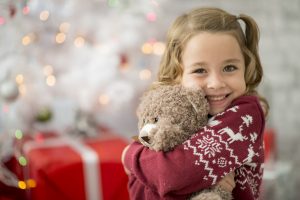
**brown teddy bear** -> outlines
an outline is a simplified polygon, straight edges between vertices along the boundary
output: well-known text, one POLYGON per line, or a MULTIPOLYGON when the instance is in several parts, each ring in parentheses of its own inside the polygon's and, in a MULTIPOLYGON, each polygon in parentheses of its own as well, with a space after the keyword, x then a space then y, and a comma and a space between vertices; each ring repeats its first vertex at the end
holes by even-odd
MULTIPOLYGON (((180 144, 189 138, 193 134, 206 124, 208 120, 208 110, 209 108, 208 103, 202 90, 198 89, 186 88, 180 85, 166 85, 162 86, 158 86, 154 89, 148 91, 143 96, 137 110, 139 133, 138 139, 142 144, 155 151, 171 151, 176 145, 180 144)), ((192 195, 191 200, 204 200, 208 199, 213 200, 232 199, 232 194, 217 186, 210 189, 203 190, 192 195)))

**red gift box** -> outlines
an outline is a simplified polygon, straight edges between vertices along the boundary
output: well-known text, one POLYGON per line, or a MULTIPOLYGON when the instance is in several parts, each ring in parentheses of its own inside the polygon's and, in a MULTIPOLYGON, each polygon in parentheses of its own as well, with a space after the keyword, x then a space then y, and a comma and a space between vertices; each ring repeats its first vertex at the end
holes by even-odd
POLYGON ((22 142, 22 154, 27 158, 27 164, 23 169, 23 175, 24 180, 34 180, 37 186, 26 189, 27 195, 26 199, 35 200, 102 200, 125 200, 129 199, 127 188, 128 178, 124 171, 121 161, 121 157, 122 151, 127 144, 125 140, 110 134, 103 135, 98 138, 79 140, 72 138, 48 134, 43 139, 30 139, 22 142))
POLYGON ((276 150, 277 152, 276 145, 276 134, 274 129, 270 128, 269 128, 265 130, 264 135, 264 145, 265 159, 265 163, 268 164, 273 164, 276 159, 276 150))

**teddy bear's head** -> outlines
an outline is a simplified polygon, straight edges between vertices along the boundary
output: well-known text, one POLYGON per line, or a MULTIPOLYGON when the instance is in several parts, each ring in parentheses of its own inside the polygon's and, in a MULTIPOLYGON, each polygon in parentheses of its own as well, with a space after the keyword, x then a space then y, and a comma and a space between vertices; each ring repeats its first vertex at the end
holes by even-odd
POLYGON ((159 86, 156 88, 145 93, 141 99, 141 102, 137 110, 139 132, 139 141, 143 144, 151 149, 158 151, 169 151, 175 146, 182 143, 203 126, 207 123, 208 111, 208 104, 206 99, 202 90, 198 89, 186 88, 180 85, 175 85, 159 86))

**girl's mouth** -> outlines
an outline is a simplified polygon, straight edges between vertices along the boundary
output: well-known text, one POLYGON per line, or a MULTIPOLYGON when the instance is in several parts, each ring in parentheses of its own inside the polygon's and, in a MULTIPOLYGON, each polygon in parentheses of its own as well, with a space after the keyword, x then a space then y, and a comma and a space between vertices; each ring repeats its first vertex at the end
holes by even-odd
POLYGON ((230 94, 229 92, 228 94, 212 95, 207 95, 206 97, 209 104, 210 110, 211 111, 209 111, 211 115, 214 115, 218 113, 222 112, 227 108, 231 101, 230 94))
POLYGON ((207 95, 206 97, 210 107, 210 109, 215 110, 215 109, 220 110, 224 110, 230 103, 229 98, 227 98, 231 95, 229 94, 224 94, 220 95, 207 95))
POLYGON ((230 95, 228 94, 224 95, 208 95, 206 96, 207 100, 211 103, 215 102, 219 102, 224 100, 230 95))

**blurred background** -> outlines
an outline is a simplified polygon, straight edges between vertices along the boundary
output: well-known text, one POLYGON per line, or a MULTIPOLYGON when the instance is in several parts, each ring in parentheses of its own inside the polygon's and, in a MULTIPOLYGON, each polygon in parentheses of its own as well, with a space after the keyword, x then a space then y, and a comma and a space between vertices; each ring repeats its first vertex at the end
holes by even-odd
POLYGON ((261 35, 260 46, 260 54, 265 73, 264 79, 259 89, 269 101, 271 108, 266 128, 268 152, 262 199, 299 199, 300 191, 297 187, 300 183, 300 144, 300 117, 300 81, 299 77, 300 73, 299 57, 300 49, 300 0, 281 1, 277 0, 253 1, 229 0, 146 0, 140 1, 132 0, 0 0, 0 154, 3 158, 11 153, 12 149, 11 135, 17 132, 28 134, 38 131, 43 132, 54 131, 73 135, 75 130, 80 134, 93 135, 99 126, 107 127, 121 137, 127 139, 137 134, 137 122, 135 111, 140 96, 155 78, 160 58, 163 53, 167 28, 176 17, 186 11, 199 6, 216 6, 238 15, 242 13, 252 16, 258 23, 261 35))

